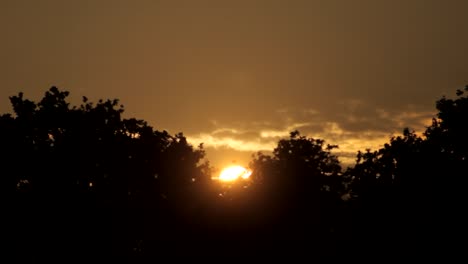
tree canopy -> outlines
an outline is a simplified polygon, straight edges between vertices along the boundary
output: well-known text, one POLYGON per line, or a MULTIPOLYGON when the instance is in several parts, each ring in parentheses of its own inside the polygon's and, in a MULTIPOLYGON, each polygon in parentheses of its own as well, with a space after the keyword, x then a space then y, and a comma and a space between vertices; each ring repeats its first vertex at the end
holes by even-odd
POLYGON ((378 150, 357 151, 355 165, 343 169, 333 150, 339 146, 326 144, 324 140, 303 135, 298 131, 291 131, 289 138, 280 139, 270 155, 256 152, 250 164, 253 173, 248 183, 220 184, 211 180, 212 167, 206 159, 203 145, 194 148, 182 133, 172 135, 165 131, 156 130, 143 120, 123 117, 124 107, 116 100, 99 100, 96 104, 83 97, 80 105, 72 107, 68 101, 69 93, 52 86, 38 103, 27 99, 20 93, 10 98, 14 113, 0 115, 0 189, 5 206, 4 213, 8 220, 2 227, 16 231, 6 238, 22 261, 44 260, 51 256, 50 247, 69 255, 91 256, 96 253, 115 260, 124 255, 130 263, 142 259, 156 259, 170 255, 171 250, 177 250, 182 255, 229 255, 231 247, 242 244, 246 254, 302 256, 322 260, 386 260, 411 255, 420 257, 444 248, 441 238, 449 245, 462 223, 464 200, 464 179, 468 173, 468 86, 463 90, 457 90, 455 99, 442 98, 435 103, 438 113, 422 135, 406 128, 378 150), (417 251, 415 243, 423 249, 417 251))

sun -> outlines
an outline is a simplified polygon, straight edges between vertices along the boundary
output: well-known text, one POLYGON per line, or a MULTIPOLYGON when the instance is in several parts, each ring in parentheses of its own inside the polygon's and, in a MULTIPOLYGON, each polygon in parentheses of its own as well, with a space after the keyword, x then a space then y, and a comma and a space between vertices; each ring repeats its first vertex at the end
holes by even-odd
POLYGON ((235 165, 237 166, 231 166, 224 169, 223 169, 219 175, 218 180, 223 181, 234 181, 240 179, 248 179, 252 173, 252 171, 241 166, 235 165))

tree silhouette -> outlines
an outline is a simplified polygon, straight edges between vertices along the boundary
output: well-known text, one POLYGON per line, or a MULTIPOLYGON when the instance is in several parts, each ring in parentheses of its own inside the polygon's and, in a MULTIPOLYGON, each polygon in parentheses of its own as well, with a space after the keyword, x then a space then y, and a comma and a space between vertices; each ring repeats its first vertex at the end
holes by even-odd
POLYGON ((0 190, 5 206, 1 209, 5 219, 2 228, 14 231, 5 238, 5 250, 15 253, 17 262, 33 262, 58 257, 57 253, 94 259, 100 254, 104 261, 120 261, 159 260, 171 255, 175 249, 179 255, 229 256, 233 248, 244 247, 241 253, 269 256, 305 257, 320 261, 371 261, 402 260, 411 255, 419 259, 442 251, 447 258, 462 245, 454 243, 464 224, 465 178, 468 173, 468 87, 457 91, 455 99, 442 98, 435 103, 438 113, 431 125, 420 135, 405 127, 401 136, 392 137, 381 149, 358 151, 355 165, 342 171, 338 158, 332 153, 338 146, 325 144, 324 140, 303 136, 297 131, 291 132, 289 138, 281 139, 269 155, 260 152, 254 155, 250 164, 253 173, 249 181, 222 184, 211 180, 213 169, 206 160, 203 145, 194 148, 182 133, 172 135, 165 131, 155 130, 143 120, 123 117, 124 109, 118 100, 101 100, 93 104, 85 96, 79 106, 71 106, 67 100, 69 93, 52 87, 38 103, 25 99, 22 93, 10 98, 14 113, 0 115, 0 190))
POLYGON ((154 236, 169 237, 168 230, 173 230, 172 220, 166 204, 178 204, 192 202, 194 179, 208 178, 208 163, 200 163, 204 156, 203 147, 193 148, 182 134, 171 136, 165 131, 155 131, 142 120, 121 118, 124 110, 117 100, 101 100, 96 104, 90 103, 85 96, 80 107, 71 107, 66 100, 69 93, 52 87, 38 103, 23 98, 23 93, 10 98, 15 115, 2 115, 0 119, 1 179, 2 193, 8 195, 16 222, 25 224, 26 229, 17 250, 47 252, 46 246, 58 247, 66 252, 82 250, 81 254, 95 252, 123 255, 140 254, 148 233, 154 236), (40 244, 45 237, 56 238, 52 245, 40 244))
POLYGON ((468 100, 463 91, 458 90, 456 100, 443 98, 437 101, 436 106, 439 112, 421 137, 405 128, 402 136, 391 138, 389 143, 377 151, 358 152, 356 164, 345 172, 346 178, 352 178, 351 191, 356 198, 351 201, 355 217, 353 226, 354 238, 368 251, 360 253, 372 255, 377 252, 382 256, 400 257, 406 255, 425 257, 429 251, 445 252, 448 247, 452 252, 457 246, 448 242, 453 241, 453 236, 458 232, 461 225, 455 225, 462 219, 460 211, 464 199, 461 184, 468 173, 467 150, 467 134, 468 100), (421 250, 415 249, 414 244, 420 245, 421 250))
POLYGON ((313 250, 319 251, 323 249, 329 250, 328 238, 335 227, 335 220, 338 215, 337 211, 343 201, 339 198, 344 190, 341 178, 341 168, 337 157, 330 152, 339 146, 325 144, 324 140, 301 136, 298 131, 292 131, 289 139, 283 139, 279 141, 277 146, 273 151, 273 156, 266 155, 259 153, 254 156, 251 166, 254 172, 253 176, 260 184, 266 201, 265 203, 271 212, 272 231, 283 241, 290 241, 291 245, 282 244, 285 248, 300 247, 303 241, 308 241, 313 250))

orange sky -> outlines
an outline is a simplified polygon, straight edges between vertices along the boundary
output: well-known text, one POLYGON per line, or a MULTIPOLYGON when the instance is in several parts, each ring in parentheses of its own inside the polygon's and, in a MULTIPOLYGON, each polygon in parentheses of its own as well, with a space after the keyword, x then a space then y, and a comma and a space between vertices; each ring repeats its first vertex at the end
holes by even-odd
POLYGON ((0 74, 0 113, 11 112, 8 97, 22 90, 29 98, 38 99, 52 84, 69 91, 75 103, 83 94, 94 100, 101 98, 119 98, 125 106, 127 116, 145 119, 157 129, 165 129, 174 134, 181 131, 195 144, 205 142, 209 160, 218 167, 234 161, 245 166, 252 152, 272 149, 277 141, 294 128, 309 136, 326 139, 328 143, 339 144, 342 155, 350 160, 358 149, 377 147, 407 126, 421 131, 435 112, 434 102, 443 95, 449 95, 468 84, 468 26, 466 19, 468 1, 400 0, 313 1, 275 0, 221 1, 217 0, 177 1, 59 0, 0 0, 0 74))

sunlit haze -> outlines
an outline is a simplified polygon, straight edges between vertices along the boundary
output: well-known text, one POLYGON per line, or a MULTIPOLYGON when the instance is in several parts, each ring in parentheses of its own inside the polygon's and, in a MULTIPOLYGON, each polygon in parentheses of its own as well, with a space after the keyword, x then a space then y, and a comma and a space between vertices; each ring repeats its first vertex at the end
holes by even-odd
POLYGON ((156 129, 174 133, 183 132, 193 146, 203 143, 210 163, 220 169, 233 160, 240 164, 248 164, 252 153, 259 151, 272 151, 279 139, 288 137, 290 131, 297 128, 303 135, 324 139, 331 144, 338 144, 340 160, 352 164, 357 150, 376 149, 406 126, 422 132, 432 121, 435 100, 468 83, 468 24, 466 20, 468 1, 448 0, 397 0, 387 1, 365 0, 358 1, 336 0, 249 0, 146 1, 87 0, 77 1, 49 0, 0 1, 0 30, 2 37, 0 44, 0 113, 12 112, 8 97, 23 91, 26 98, 38 99, 53 85, 68 91, 75 104, 84 96, 94 101, 100 98, 118 98, 125 107, 125 116, 143 119, 156 129))
POLYGON ((2 196, 2 226, 7 232, 3 249, 13 254, 0 257, 0 263, 40 263, 63 256, 64 262, 73 259, 136 263, 176 262, 180 259, 245 259, 286 259, 290 262, 332 263, 401 262, 410 258, 422 263, 438 258, 449 264, 468 251, 458 240, 467 223, 461 213, 466 208, 468 161, 468 0, 0 0, 0 192, 2 196))

